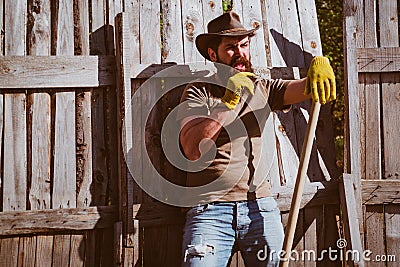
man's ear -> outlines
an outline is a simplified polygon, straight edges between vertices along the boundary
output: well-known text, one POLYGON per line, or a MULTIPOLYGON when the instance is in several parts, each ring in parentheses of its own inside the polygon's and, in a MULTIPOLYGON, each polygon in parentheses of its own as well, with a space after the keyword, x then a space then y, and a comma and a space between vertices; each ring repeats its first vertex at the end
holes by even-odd
POLYGON ((208 49, 208 53, 209 57, 212 62, 216 62, 217 60, 217 55, 215 51, 213 49, 209 48, 208 49))

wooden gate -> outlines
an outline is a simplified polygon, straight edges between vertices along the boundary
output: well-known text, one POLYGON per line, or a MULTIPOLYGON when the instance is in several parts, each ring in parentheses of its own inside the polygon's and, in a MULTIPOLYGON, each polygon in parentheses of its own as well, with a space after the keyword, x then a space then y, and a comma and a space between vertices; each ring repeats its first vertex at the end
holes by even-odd
MULTIPOLYGON (((161 147, 161 127, 166 117, 178 104, 182 87, 177 88, 156 102, 162 88, 170 82, 170 77, 160 76, 156 79, 153 75, 176 64, 180 66, 177 76, 193 72, 188 65, 192 62, 204 62, 194 44, 195 36, 205 31, 208 21, 222 13, 222 3, 215 1, 177 1, 173 0, 147 1, 130 1, 124 13, 116 16, 116 29, 119 113, 123 119, 119 121, 120 137, 119 145, 121 204, 123 227, 122 245, 118 253, 119 260, 123 266, 180 266, 182 234, 184 215, 179 208, 156 201, 142 190, 136 183, 152 183, 149 170, 154 167, 163 176, 180 185, 185 180, 185 173, 175 168, 166 160, 161 147), (148 119, 132 113, 132 106, 139 107, 138 112, 144 114, 148 108, 153 111, 148 119), (151 77, 151 86, 141 87, 151 77), (132 178, 131 167, 137 175, 132 178), (145 160, 148 154, 151 160, 145 160), (146 147, 140 146, 145 141, 146 147)), ((241 17, 246 28, 261 26, 251 43, 253 65, 267 76, 293 79, 304 77, 308 65, 312 57, 322 53, 321 43, 319 36, 315 5, 313 1, 276 0, 272 1, 256 0, 252 1, 233 1, 233 8, 241 17)), ((314 148, 308 175, 309 176, 293 248, 300 252, 313 249, 318 257, 323 250, 330 248, 337 249, 336 242, 339 237, 337 221, 339 214, 337 178, 329 106, 324 106, 317 131, 317 144, 314 148)), ((273 192, 283 213, 282 217, 285 225, 290 205, 302 141, 304 137, 307 113, 310 102, 295 105, 287 112, 274 112, 270 127, 274 128, 277 142, 276 159, 274 163, 273 192)), ((326 257, 321 261, 303 259, 293 262, 291 266, 340 266, 340 260, 332 261, 326 257)), ((231 266, 244 266, 240 255, 236 254, 231 260, 231 266)))
POLYGON ((122 12, 122 5, 109 1, 33 0, 0 0, 0 26, 1 32, 0 55, 0 142, 1 146, 0 163, 0 266, 113 266, 114 222, 118 221, 117 152, 116 107, 114 45, 112 25, 115 12, 122 12))
POLYGON ((370 261, 365 261, 365 266, 399 266, 400 228, 400 208, 399 204, 400 172, 400 147, 399 136, 400 120, 398 115, 400 111, 400 77, 399 18, 399 8, 397 0, 378 1, 373 0, 361 1, 346 0, 344 9, 346 71, 347 79, 346 91, 348 105, 347 116, 346 161, 344 181, 347 185, 347 192, 355 193, 355 201, 353 209, 358 216, 354 216, 353 224, 350 228, 354 233, 348 233, 348 238, 357 231, 361 233, 362 249, 371 251, 370 261))

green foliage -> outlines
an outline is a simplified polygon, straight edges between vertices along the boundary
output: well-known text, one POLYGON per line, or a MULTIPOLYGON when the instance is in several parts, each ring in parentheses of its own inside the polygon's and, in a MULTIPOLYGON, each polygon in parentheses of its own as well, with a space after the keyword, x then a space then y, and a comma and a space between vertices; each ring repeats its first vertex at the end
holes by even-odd
POLYGON ((317 10, 320 34, 324 55, 328 57, 330 60, 336 76, 337 90, 337 99, 333 105, 332 111, 333 119, 337 163, 338 167, 343 167, 344 116, 344 72, 343 45, 343 29, 342 25, 343 15, 343 0, 315 0, 317 10))

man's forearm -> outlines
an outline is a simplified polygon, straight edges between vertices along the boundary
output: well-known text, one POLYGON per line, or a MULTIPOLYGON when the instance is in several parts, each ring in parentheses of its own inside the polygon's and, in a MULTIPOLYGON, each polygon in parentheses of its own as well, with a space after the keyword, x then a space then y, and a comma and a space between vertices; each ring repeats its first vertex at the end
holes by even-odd
POLYGON ((284 97, 284 105, 289 105, 293 104, 298 103, 311 98, 311 95, 304 95, 305 88, 306 86, 306 82, 307 78, 302 78, 304 79, 294 80, 290 81, 285 92, 284 97))

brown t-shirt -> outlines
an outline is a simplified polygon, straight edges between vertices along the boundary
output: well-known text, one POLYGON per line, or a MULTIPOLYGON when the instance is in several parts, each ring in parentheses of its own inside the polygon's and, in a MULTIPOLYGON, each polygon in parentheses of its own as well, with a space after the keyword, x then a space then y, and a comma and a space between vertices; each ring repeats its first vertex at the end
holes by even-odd
MULTIPOLYGON (((273 134, 266 133, 274 130, 269 127, 264 127, 269 116, 273 116, 270 111, 283 109, 283 97, 289 81, 277 80, 269 80, 258 78, 255 82, 254 95, 250 95, 246 90, 235 109, 237 115, 224 126, 215 142, 215 146, 202 156, 197 162, 203 166, 208 166, 201 170, 187 173, 187 186, 197 186, 212 185, 210 190, 204 192, 201 198, 206 203, 212 201, 237 201, 271 196, 270 185, 267 175, 271 166, 271 162, 264 162, 268 159, 262 155, 264 150, 275 149, 276 142, 273 134)), ((201 81, 191 83, 185 88, 177 114, 177 121, 183 121, 198 117, 208 117, 215 107, 221 107, 221 99, 226 89, 218 85, 213 75, 207 82, 201 81)))

